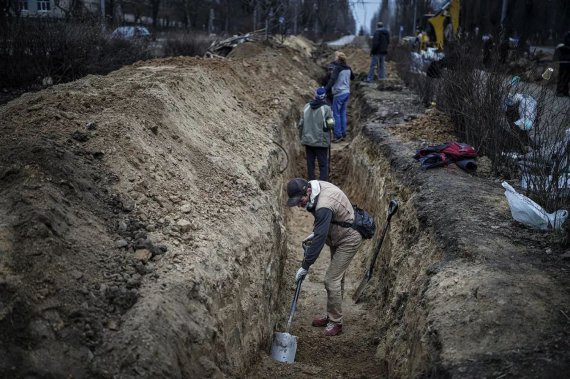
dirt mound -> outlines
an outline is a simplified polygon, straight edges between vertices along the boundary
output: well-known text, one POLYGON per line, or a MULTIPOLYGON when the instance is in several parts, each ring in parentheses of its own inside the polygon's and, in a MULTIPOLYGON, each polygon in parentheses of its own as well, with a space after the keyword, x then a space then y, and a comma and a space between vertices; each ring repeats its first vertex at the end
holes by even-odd
POLYGON ((368 71, 370 63, 370 56, 360 48, 354 45, 347 45, 339 50, 346 54, 347 58, 347 62, 351 67, 356 75, 362 73, 366 74, 368 71))
POLYGON ((405 123, 401 124, 391 125, 390 128, 395 135, 400 136, 406 141, 415 142, 419 142, 418 147, 423 146, 439 144, 448 141, 452 141, 456 139, 453 129, 453 124, 448 116, 432 107, 427 113, 421 114, 409 114, 404 117, 405 123))
MULTIPOLYGON (((449 132, 446 118, 436 113, 424 115, 421 101, 391 75, 390 91, 379 91, 376 85, 357 84, 351 100, 349 139, 333 148, 333 180, 341 184, 351 199, 382 219, 388 199, 396 195, 401 202, 362 305, 348 308, 346 332, 335 339, 323 338, 310 324, 310 317, 324 307, 322 277, 326 258, 312 269, 293 332, 301 334, 298 364, 285 366, 269 360, 264 352, 276 326, 281 330, 292 292, 290 280, 302 257, 297 242, 311 229, 312 219, 308 212, 283 211, 283 178, 305 174, 294 128, 303 103, 311 97, 322 70, 302 52, 272 43, 238 45, 227 59, 174 58, 141 62, 104 76, 94 76, 24 96, 0 108, 0 358, 0 377, 162 378, 213 377, 295 377, 454 376, 458 377, 557 376, 568 369, 568 262, 560 252, 549 249, 544 233, 529 231, 512 222, 500 188, 493 182, 452 169, 421 171, 411 156, 420 143, 440 142, 449 132), (260 361, 253 372, 246 369, 253 361, 260 361)), ((368 241, 347 275, 348 293, 364 271, 374 240, 368 241)), ((350 46, 344 49, 355 72, 366 73, 369 61, 368 53, 350 46)), ((329 62, 333 52, 325 48, 319 62, 329 62)))
POLYGON ((498 178, 483 178, 469 175, 452 165, 445 168, 422 171, 412 157, 422 142, 439 143, 448 138, 457 140, 450 132, 447 117, 432 112, 422 115, 420 101, 405 89, 401 91, 380 91, 363 85, 358 98, 362 113, 363 133, 345 151, 347 166, 342 176, 352 190, 364 183, 373 190, 354 200, 374 214, 385 214, 388 198, 397 197, 400 202, 399 212, 392 222, 389 238, 380 257, 376 275, 369 285, 377 290, 366 296, 378 317, 379 342, 376 357, 383 360, 390 377, 414 377, 426 375, 437 377, 563 377, 570 366, 567 333, 570 298, 568 294, 570 266, 563 249, 549 245, 549 236, 540 231, 531 230, 513 221, 498 178), (546 366, 537 362, 549 362, 546 366))
POLYGON ((308 58, 312 57, 313 53, 315 50, 315 44, 311 41, 299 35, 300 36, 287 36, 283 42, 283 45, 287 46, 294 50, 304 54, 304 56, 308 58))
POLYGON ((246 42, 236 46, 227 56, 229 58, 236 58, 241 59, 254 56, 263 52, 265 48, 260 43, 252 42, 246 42))
POLYGON ((279 128, 316 85, 309 74, 318 69, 300 55, 286 48, 275 50, 263 45, 244 44, 230 60, 178 58, 140 62, 102 77, 94 76, 22 97, 0 108, 0 194, 0 241, 1 329, 0 372, 4 377, 35 376, 172 377, 237 372, 244 367, 243 357, 251 356, 271 333, 282 265, 278 258, 284 254, 281 216, 273 204, 281 195, 280 174, 287 158, 273 140, 280 141, 279 128), (299 71, 294 56, 309 70, 299 71), (267 305, 259 310, 259 298, 267 305))

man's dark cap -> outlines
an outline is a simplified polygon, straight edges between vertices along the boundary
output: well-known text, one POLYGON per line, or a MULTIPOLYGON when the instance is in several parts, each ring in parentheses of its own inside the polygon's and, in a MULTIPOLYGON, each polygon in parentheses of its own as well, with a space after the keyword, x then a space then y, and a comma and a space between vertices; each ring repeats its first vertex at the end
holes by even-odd
POLYGON ((287 205, 290 207, 296 206, 298 204, 302 197, 306 195, 307 187, 308 189, 309 183, 304 179, 300 178, 296 178, 291 180, 287 184, 287 190, 288 198, 287 205))

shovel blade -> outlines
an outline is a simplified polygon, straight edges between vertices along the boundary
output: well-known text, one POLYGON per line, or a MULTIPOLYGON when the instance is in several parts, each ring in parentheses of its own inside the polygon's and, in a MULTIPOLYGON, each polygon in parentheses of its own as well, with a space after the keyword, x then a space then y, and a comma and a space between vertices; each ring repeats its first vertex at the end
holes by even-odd
POLYGON ((271 355, 272 359, 280 362, 289 363, 293 363, 295 359, 295 356, 297 348, 297 337, 292 335, 288 333, 278 333, 274 333, 271 351, 271 355))
POLYGON ((370 279, 370 278, 367 274, 362 280, 357 289, 352 297, 352 301, 353 300, 355 304, 358 303, 359 300, 364 291, 365 288, 370 279))

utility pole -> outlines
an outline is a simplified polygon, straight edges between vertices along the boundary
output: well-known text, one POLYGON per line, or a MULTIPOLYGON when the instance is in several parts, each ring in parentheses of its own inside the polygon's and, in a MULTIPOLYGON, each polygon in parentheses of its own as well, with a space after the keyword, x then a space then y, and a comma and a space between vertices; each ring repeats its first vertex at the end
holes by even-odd
POLYGON ((106 27, 105 10, 105 0, 100 0, 101 18, 101 25, 102 31, 105 31, 106 27))
POLYGON ((315 18, 314 25, 314 33, 317 34, 318 32, 318 6, 316 2, 313 4, 314 16, 314 20, 315 18))
POLYGON ((293 28, 293 34, 296 35, 297 35, 298 21, 298 0, 293 0, 294 2, 294 9, 293 28))
POLYGON ((269 35, 269 31, 271 24, 271 19, 272 19, 274 14, 273 12, 273 8, 270 8, 268 15, 267 17, 266 15, 265 30, 265 39, 267 40, 269 35))
POLYGON ((503 0, 502 7, 501 15, 501 19, 500 24, 501 22, 501 27, 504 31, 505 25, 507 12, 508 4, 508 0, 503 0))
POLYGON ((253 11, 253 29, 254 31, 257 30, 257 4, 255 4, 253 11))
POLYGON ((212 8, 211 7, 209 15, 208 28, 208 33, 211 34, 213 33, 214 15, 214 9, 212 8))
POLYGON ((416 36, 416 18, 417 4, 417 0, 414 0, 414 4, 413 21, 413 26, 412 35, 416 36))

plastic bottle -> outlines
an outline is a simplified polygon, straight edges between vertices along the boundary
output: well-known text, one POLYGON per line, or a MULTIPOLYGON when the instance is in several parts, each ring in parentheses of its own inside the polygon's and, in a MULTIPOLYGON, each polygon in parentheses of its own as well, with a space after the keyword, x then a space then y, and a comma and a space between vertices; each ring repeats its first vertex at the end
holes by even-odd
POLYGON ((542 78, 546 80, 550 80, 552 74, 554 70, 553 68, 548 68, 543 72, 542 77, 542 78))

